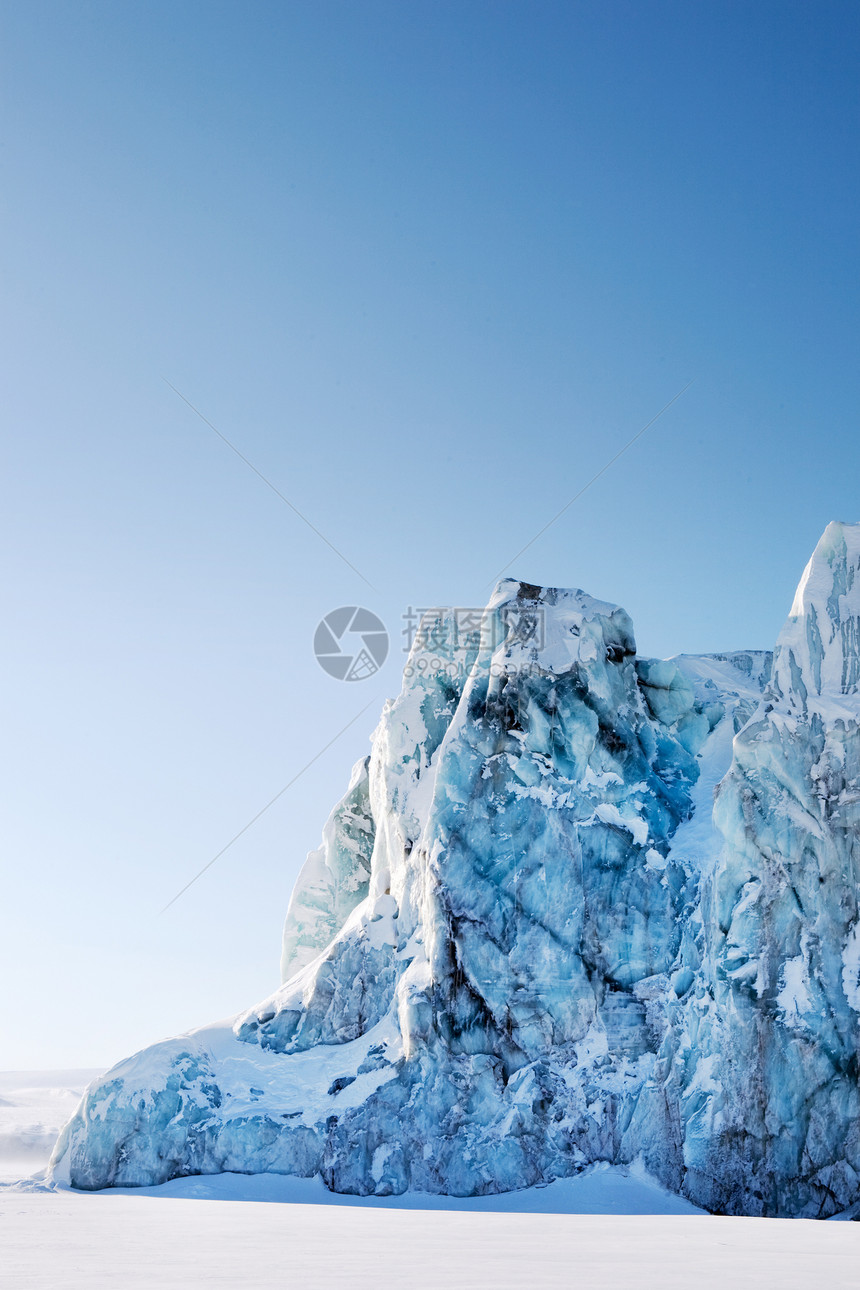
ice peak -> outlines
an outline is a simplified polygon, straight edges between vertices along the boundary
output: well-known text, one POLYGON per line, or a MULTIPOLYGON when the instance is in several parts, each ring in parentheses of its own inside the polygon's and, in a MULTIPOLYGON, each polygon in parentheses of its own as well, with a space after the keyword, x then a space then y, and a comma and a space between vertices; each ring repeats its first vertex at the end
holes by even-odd
POLYGON ((632 622, 624 609, 612 603, 596 599, 583 590, 541 586, 511 578, 504 578, 497 583, 486 610, 487 615, 503 624, 503 647, 507 656, 522 655, 523 649, 541 666, 556 672, 565 671, 577 663, 590 663, 598 657, 608 656, 617 660, 635 655, 636 649, 632 622))
POLYGON ((822 697, 840 702, 843 696, 860 694, 860 523, 849 524, 834 521, 828 524, 805 569, 797 589, 789 616, 778 640, 774 658, 773 689, 776 696, 805 711, 820 708, 822 697))
POLYGON ((498 581, 488 604, 488 610, 516 602, 537 605, 550 609, 557 606, 578 607, 582 613, 588 616, 602 615, 608 617, 620 611, 618 606, 594 598, 580 588, 546 587, 506 576, 498 581))

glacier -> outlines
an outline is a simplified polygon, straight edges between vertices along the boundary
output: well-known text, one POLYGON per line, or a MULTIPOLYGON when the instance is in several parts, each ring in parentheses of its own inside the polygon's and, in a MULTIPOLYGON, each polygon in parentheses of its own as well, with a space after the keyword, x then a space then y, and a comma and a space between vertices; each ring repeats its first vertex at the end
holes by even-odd
POLYGON ((360 761, 297 881, 286 918, 280 988, 244 1014, 149 1047, 95 1080, 57 1142, 52 1178, 80 1189, 152 1185, 180 1176, 234 1171, 319 1176, 333 1192, 382 1196, 412 1191, 465 1197, 498 1193, 572 1175, 596 1162, 640 1164, 670 1189, 713 1213, 827 1217, 860 1203, 860 527, 832 522, 812 556, 775 649, 658 660, 640 658, 626 611, 585 594, 503 579, 482 615, 442 609, 425 616, 407 662, 400 696, 385 705, 369 757, 360 761))

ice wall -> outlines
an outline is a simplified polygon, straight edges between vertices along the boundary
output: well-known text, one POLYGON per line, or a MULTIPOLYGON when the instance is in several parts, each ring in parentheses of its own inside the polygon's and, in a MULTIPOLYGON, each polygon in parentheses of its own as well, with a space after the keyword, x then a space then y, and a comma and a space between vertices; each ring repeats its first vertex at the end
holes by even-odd
POLYGON ((760 708, 735 738, 732 766, 718 793, 713 816, 726 841, 715 877, 708 929, 709 972, 718 1022, 713 1042, 721 1086, 703 1135, 688 1135, 686 1160, 696 1177, 687 1182, 710 1206, 735 1206, 734 1196, 765 1213, 825 1214, 858 1201, 860 1169, 860 1026, 858 894, 860 883, 860 525, 829 524, 806 569, 774 654, 773 675, 760 708))
POLYGON ((509 1189, 571 1173, 593 1161, 642 1159, 667 1185, 714 1209, 743 1213, 827 1215, 860 1200, 857 1079, 860 943, 858 918, 860 526, 830 525, 811 560, 775 652, 641 660, 625 611, 581 593, 503 581, 482 617, 443 611, 424 620, 397 699, 386 705, 369 760, 360 764, 297 883, 284 929, 284 985, 231 1024, 206 1028, 139 1053, 93 1085, 57 1147, 54 1169, 78 1187, 139 1185, 183 1174, 231 1169, 316 1174, 335 1190, 377 1195, 413 1190, 469 1195, 509 1189))

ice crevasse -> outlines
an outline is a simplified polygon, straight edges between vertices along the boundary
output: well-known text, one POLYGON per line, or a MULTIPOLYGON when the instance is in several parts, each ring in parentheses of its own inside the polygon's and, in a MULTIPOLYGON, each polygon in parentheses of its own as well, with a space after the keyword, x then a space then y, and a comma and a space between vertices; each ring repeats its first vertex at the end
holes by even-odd
POLYGON ((572 1174, 597 1161, 642 1162, 668 1187, 714 1212, 825 1217, 860 1203, 860 525, 831 523, 816 547, 775 650, 656 660, 638 658, 630 619, 624 610, 583 593, 504 580, 471 630, 453 611, 425 616, 397 699, 387 702, 371 745, 300 874, 286 917, 281 988, 244 1014, 142 1050, 92 1084, 54 1151, 52 1175, 78 1188, 147 1185, 184 1175, 230 1171, 319 1175, 333 1191, 375 1196, 414 1191, 469 1196, 509 1190, 572 1174))

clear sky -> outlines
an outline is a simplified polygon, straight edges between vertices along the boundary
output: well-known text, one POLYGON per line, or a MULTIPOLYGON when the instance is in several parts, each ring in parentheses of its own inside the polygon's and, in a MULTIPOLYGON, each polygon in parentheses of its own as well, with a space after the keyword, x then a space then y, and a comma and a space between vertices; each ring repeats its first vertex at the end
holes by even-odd
POLYGON ((772 646, 807 558, 829 519, 860 519, 857 355, 860 97, 860 10, 855 3, 608 0, 305 0, 301 3, 131 0, 31 0, 2 6, 3 236, 3 772, 0 1067, 108 1064, 152 1040, 248 1006, 276 985, 281 925, 295 874, 368 741, 384 698, 400 687, 402 617, 410 606, 483 604, 500 568, 536 583, 578 587, 627 607, 646 655, 772 646), (384 670, 364 682, 340 683, 320 670, 311 650, 315 625, 329 609, 362 603, 386 622, 394 643, 384 670), (367 704, 367 710, 186 894, 161 915, 158 910, 367 704), (509 560, 690 380, 695 383, 512 567, 509 560), (170 381, 362 573, 365 583, 165 384, 170 381))

